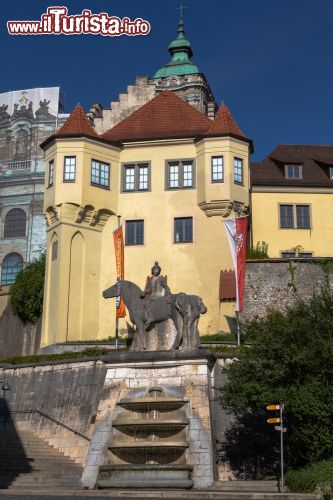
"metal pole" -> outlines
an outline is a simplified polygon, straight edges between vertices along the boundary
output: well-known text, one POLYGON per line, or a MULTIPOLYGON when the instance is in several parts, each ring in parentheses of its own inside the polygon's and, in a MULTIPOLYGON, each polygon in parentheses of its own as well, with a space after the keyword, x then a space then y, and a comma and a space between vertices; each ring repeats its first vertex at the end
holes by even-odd
MULTIPOLYGON (((118 340, 119 336, 119 319, 117 313, 117 305, 119 306, 120 297, 118 295, 116 302, 116 325, 115 332, 116 336, 115 341, 115 349, 118 350, 118 346, 119 342, 118 340)), ((118 224, 118 230, 120 227, 120 217, 118 214, 117 218, 118 224)), ((118 283, 121 277, 118 275, 118 271, 117 274, 117 279, 118 283)))
POLYGON ((240 324, 239 315, 239 311, 236 311, 237 330, 237 346, 240 346, 240 324))
POLYGON ((280 444, 281 464, 281 493, 284 493, 284 457, 283 438, 284 431, 283 422, 283 416, 284 404, 280 402, 280 444))

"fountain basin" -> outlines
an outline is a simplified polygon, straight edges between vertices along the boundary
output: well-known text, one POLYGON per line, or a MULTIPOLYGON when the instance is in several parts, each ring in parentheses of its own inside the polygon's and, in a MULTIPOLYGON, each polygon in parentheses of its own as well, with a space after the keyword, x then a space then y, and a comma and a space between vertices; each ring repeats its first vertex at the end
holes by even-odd
POLYGON ((132 411, 141 412, 145 412, 154 410, 170 412, 179 409, 189 402, 189 400, 176 397, 159 396, 157 397, 147 397, 129 398, 125 398, 118 402, 117 405, 125 409, 132 411))
POLYGON ((175 489, 182 488, 190 488, 194 485, 191 476, 193 466, 188 465, 142 464, 126 464, 122 465, 104 465, 99 467, 99 477, 96 486, 101 489, 106 488, 171 488, 175 489))
POLYGON ((133 432, 137 430, 143 429, 144 430, 149 428, 150 432, 154 430, 161 431, 171 431, 176 432, 181 430, 189 424, 189 420, 185 417, 181 417, 176 419, 168 418, 170 419, 162 418, 157 419, 129 418, 121 418, 117 417, 113 423, 113 427, 125 431, 129 430, 133 432))
POLYGON ((162 449, 182 449, 184 450, 189 447, 189 443, 186 441, 173 440, 169 439, 165 440, 148 440, 141 440, 135 441, 131 440, 115 441, 108 447, 110 451, 111 450, 124 449, 129 450, 148 449, 152 450, 157 448, 159 452, 162 449))

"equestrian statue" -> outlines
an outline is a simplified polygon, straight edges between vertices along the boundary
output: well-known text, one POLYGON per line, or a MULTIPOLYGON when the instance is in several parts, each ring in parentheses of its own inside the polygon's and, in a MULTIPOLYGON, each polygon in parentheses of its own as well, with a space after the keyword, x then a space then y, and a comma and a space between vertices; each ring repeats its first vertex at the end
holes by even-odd
POLYGON ((201 314, 205 314, 207 309, 201 298, 195 295, 189 295, 184 293, 172 294, 166 282, 166 277, 160 276, 161 268, 156 261, 152 269, 152 276, 148 277, 144 292, 135 283, 125 280, 118 280, 113 286, 103 291, 103 298, 108 298, 121 297, 127 307, 131 321, 135 324, 136 330, 135 335, 139 337, 138 345, 140 350, 146 350, 148 336, 150 331, 156 324, 164 322, 171 319, 175 326, 177 333, 172 349, 192 349, 200 346, 200 341, 198 329, 198 322, 201 314))

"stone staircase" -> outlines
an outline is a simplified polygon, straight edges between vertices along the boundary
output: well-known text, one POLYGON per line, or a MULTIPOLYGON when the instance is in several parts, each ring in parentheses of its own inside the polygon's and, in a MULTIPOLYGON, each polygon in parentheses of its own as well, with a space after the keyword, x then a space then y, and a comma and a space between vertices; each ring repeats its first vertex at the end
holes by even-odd
POLYGON ((69 458, 65 456, 40 438, 33 431, 20 431, 11 427, 7 429, 3 428, 0 429, 0 489, 27 490, 77 490, 81 488, 80 481, 82 473, 82 467, 69 458))

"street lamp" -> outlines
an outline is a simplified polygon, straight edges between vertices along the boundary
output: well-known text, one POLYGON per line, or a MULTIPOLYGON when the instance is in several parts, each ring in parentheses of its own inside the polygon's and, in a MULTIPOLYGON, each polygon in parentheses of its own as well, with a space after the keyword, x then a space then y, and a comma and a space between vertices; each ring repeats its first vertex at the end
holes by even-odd
POLYGON ((6 399, 6 391, 7 391, 11 390, 11 386, 9 384, 7 379, 4 381, 0 381, 3 385, 2 384, 3 395, 3 399, 6 399))

